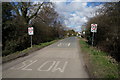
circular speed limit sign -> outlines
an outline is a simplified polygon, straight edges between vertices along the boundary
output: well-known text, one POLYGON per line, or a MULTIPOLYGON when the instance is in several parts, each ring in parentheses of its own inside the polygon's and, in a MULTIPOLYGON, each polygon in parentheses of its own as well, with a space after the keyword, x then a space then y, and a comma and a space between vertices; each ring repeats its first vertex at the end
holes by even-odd
POLYGON ((28 33, 29 35, 33 35, 34 34, 33 29, 33 27, 28 27, 28 33))
POLYGON ((97 32, 97 24, 91 24, 91 32, 97 32))

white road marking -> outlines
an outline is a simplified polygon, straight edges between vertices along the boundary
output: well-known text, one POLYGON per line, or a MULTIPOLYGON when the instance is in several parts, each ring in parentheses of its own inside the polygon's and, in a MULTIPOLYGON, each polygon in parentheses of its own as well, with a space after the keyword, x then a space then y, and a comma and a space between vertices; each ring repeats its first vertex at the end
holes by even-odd
POLYGON ((17 70, 22 68, 27 65, 25 64, 27 63, 24 63, 28 61, 25 61, 21 63, 23 64, 23 65, 17 68, 15 67, 9 68, 12 69, 17 70))
POLYGON ((70 43, 68 43, 68 46, 70 46, 70 43))
POLYGON ((38 61, 37 60, 33 61, 31 59, 31 63, 20 70, 24 70, 31 71, 33 69, 27 69, 27 67, 28 67, 34 63, 38 61))
POLYGON ((60 46, 62 44, 60 43, 56 46, 60 46))
MULTIPOLYGON (((54 72, 58 70, 58 71, 63 72, 64 72, 65 69, 68 63, 69 62, 65 61, 64 64, 59 64, 63 62, 59 61, 47 61, 41 65, 37 70, 38 71, 50 71, 51 69, 51 72, 54 72), (48 66, 49 65, 51 65, 46 69, 42 69, 48 66), (47 64, 48 64, 48 65, 47 66, 47 64), (60 66, 62 67, 59 67, 60 66)), ((30 66, 39 60, 33 60, 35 61, 31 60, 28 60, 28 61, 26 61, 22 62, 23 65, 19 67, 12 67, 11 69, 17 70, 21 70, 32 71, 32 69, 28 68, 30 66), (30 64, 26 63, 29 61, 29 63, 30 64)))
POLYGON ((9 69, 11 69, 18 70, 26 66, 27 65, 26 62, 34 62, 32 60, 29 60, 22 62, 23 65, 17 68, 18 67, 13 67, 9 69))
POLYGON ((44 63, 38 68, 38 71, 50 71, 54 65, 55 65, 56 61, 48 61, 44 63), (42 68, 47 64, 52 62, 52 64, 48 69, 44 70, 40 69, 42 68))
POLYGON ((57 61, 57 62, 52 71, 52 72, 56 72, 54 71, 59 70, 60 72, 64 72, 65 68, 66 67, 68 62, 66 61, 63 67, 64 68, 57 68, 60 62, 61 61, 57 61))
POLYGON ((70 43, 60 43, 57 45, 58 47, 62 45, 69 46, 72 44, 70 43))

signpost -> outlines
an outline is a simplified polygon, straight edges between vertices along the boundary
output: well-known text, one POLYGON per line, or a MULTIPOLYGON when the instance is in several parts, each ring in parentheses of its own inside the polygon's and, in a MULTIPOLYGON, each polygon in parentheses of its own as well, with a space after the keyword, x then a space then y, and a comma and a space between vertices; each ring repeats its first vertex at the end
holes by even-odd
POLYGON ((92 47, 94 43, 94 33, 97 32, 97 24, 91 24, 91 32, 93 32, 92 37, 92 47))
POLYGON ((28 33, 31 37, 31 49, 32 47, 32 35, 34 35, 34 28, 32 27, 28 27, 28 33))

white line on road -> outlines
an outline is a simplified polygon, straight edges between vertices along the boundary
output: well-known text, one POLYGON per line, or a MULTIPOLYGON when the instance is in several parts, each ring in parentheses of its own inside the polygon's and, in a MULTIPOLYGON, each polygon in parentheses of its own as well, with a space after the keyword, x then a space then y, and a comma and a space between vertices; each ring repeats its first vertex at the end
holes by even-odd
MULTIPOLYGON (((56 72, 57 71, 64 72, 65 69, 68 63, 67 61, 63 62, 59 61, 47 61, 43 63, 37 70, 38 71, 50 71, 51 69, 51 72, 56 72)), ((33 60, 35 61, 31 60, 26 61, 22 62, 22 66, 18 67, 12 67, 11 69, 17 70, 21 70, 32 71, 32 69, 31 68, 27 68, 29 67, 33 64, 39 60, 33 60), (27 62, 31 62, 29 64, 25 63, 27 62)))
POLYGON ((63 66, 63 68, 59 68, 58 65, 60 64, 60 60, 59 62, 58 60, 52 71, 53 72, 57 71, 58 69, 60 72, 64 72, 65 68, 66 67, 68 62, 66 61, 63 66))
POLYGON ((22 61, 22 66, 18 67, 13 67, 9 69, 12 69, 17 70, 22 69, 23 69, 23 70, 37 61, 38 60, 32 61, 34 60, 27 60, 23 62, 22 61), (31 63, 27 65, 27 62, 29 62, 31 63))
POLYGON ((60 46, 62 44, 60 43, 56 46, 60 46))
POLYGON ((68 46, 70 46, 70 43, 68 43, 68 46))
POLYGON ((27 69, 27 67, 28 67, 34 63, 38 61, 37 60, 33 61, 31 59, 30 63, 31 62, 30 64, 21 69, 21 70, 25 70, 30 71, 33 69, 27 69))
POLYGON ((13 67, 9 69, 11 69, 18 70, 26 66, 26 62, 27 62, 29 61, 25 61, 21 63, 23 64, 23 65, 17 68, 18 67, 13 67))
POLYGON ((38 68, 38 71, 50 71, 53 66, 55 65, 56 61, 48 61, 44 63, 38 68), (40 69, 42 68, 47 64, 52 62, 52 64, 48 69, 44 70, 40 69))

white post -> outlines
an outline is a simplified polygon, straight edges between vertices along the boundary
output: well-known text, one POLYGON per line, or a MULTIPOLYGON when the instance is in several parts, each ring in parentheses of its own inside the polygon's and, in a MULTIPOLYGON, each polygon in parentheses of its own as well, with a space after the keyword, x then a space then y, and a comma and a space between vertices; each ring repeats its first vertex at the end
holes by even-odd
POLYGON ((32 34, 31 36, 31 49, 32 47, 32 34))
POLYGON ((92 38, 92 47, 94 44, 94 33, 93 31, 92 38))

